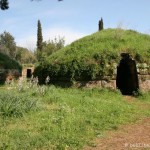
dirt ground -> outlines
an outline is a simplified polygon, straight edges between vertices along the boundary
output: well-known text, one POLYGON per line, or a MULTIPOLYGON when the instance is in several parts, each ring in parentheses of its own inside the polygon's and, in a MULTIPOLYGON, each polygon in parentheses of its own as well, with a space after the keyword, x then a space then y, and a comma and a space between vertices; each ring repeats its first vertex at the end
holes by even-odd
MULTIPOLYGON (((90 147, 85 147, 84 150, 150 150, 150 118, 146 118, 144 119, 132 124, 124 125, 120 126, 118 130, 114 131, 107 131, 104 137, 100 138, 98 138, 94 141, 94 145, 96 146, 90 147)), ((132 103, 134 100, 129 97, 127 97, 127 101, 132 103)))

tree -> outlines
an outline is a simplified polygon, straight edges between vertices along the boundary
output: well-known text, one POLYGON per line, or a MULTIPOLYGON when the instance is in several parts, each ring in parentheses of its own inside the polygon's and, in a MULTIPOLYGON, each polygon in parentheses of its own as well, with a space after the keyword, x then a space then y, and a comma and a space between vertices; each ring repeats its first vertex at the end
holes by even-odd
POLYGON ((32 64, 36 62, 36 60, 35 56, 33 52, 28 50, 28 49, 21 47, 17 47, 16 50, 16 59, 19 63, 24 64, 32 64))
MULTIPOLYGON (((8 0, 0 0, 0 9, 3 10, 7 10, 9 8, 9 4, 8 0)), ((39 0, 30 0, 33 1, 41 1, 39 0)), ((57 0, 60 1, 64 1, 62 0, 57 0)))
POLYGON ((1 10, 5 10, 9 8, 9 5, 8 0, 0 0, 0 8, 1 10))
POLYGON ((51 40, 43 42, 43 48, 42 53, 43 51, 43 57, 48 57, 49 56, 53 53, 59 50, 64 47, 64 44, 65 42, 64 38, 59 38, 61 37, 57 38, 53 39, 55 40, 51 40))
POLYGON ((12 58, 15 59, 16 53, 16 45, 14 37, 8 32, 4 31, 4 33, 0 35, 0 51, 5 54, 6 54, 12 58))
POLYGON ((43 41, 42 31, 42 28, 40 20, 38 20, 37 31, 37 60, 41 60, 40 59, 42 53, 43 41))
POLYGON ((103 21, 102 17, 100 21, 99 19, 99 31, 100 31, 104 29, 103 25, 103 21))
POLYGON ((38 20, 38 24, 37 27, 38 25, 37 32, 37 49, 41 51, 42 51, 43 35, 42 37, 42 28, 40 20, 38 20))

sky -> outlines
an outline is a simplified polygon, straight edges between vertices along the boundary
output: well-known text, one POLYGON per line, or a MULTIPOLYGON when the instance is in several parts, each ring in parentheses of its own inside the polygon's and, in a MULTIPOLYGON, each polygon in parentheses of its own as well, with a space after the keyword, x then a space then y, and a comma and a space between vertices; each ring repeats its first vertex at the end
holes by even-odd
POLYGON ((88 0, 64 0, 59 2, 56 0, 43 0, 39 1, 23 0, 9 0, 9 9, 4 11, 0 10, 0 35, 5 31, 9 32, 15 39, 16 45, 30 49, 28 50, 33 50, 36 48, 37 34, 37 23, 39 19, 41 21, 43 38, 44 41, 52 40, 52 39, 60 37, 65 39, 65 44, 67 45, 76 40, 83 37, 91 34, 98 31, 98 23, 102 16, 103 19, 105 29, 110 28, 115 28, 120 27, 126 29, 130 29, 135 30, 142 33, 150 34, 150 0, 88 0))

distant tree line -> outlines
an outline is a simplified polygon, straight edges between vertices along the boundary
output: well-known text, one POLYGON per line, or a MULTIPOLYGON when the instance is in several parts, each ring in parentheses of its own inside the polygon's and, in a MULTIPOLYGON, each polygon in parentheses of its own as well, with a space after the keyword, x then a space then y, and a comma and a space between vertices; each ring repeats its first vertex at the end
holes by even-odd
POLYGON ((37 47, 34 52, 27 49, 28 48, 18 47, 16 44, 15 39, 9 32, 5 31, 4 32, 0 34, 0 51, 1 55, 2 53, 8 56, 12 59, 17 61, 22 64, 27 64, 31 63, 40 62, 44 59, 45 59, 55 52, 59 50, 64 47, 65 42, 64 38, 58 37, 52 40, 49 39, 48 41, 43 41, 42 30, 42 28, 40 20, 38 20, 37 37, 37 47))
POLYGON ((19 62, 22 64, 27 63, 25 64, 29 63, 33 63, 36 62, 36 59, 33 52, 28 50, 28 49, 22 47, 18 47, 16 44, 15 39, 9 32, 4 31, 1 35, 0 33, 0 53, 2 53, 10 57, 10 58, 19 62))

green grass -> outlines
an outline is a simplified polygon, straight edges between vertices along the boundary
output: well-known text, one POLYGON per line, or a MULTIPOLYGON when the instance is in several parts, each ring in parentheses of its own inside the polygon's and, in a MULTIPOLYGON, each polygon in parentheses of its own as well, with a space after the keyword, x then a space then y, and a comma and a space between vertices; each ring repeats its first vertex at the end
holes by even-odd
MULTIPOLYGON (((65 63, 74 59, 80 61, 83 59, 89 62, 93 60, 94 61, 93 57, 96 58, 96 55, 108 53, 108 54, 107 58, 112 57, 111 60, 115 59, 116 61, 120 57, 120 53, 123 52, 128 52, 138 61, 145 61, 149 63, 150 63, 150 36, 145 34, 142 34, 132 30, 114 29, 107 29, 101 31, 85 37, 76 41, 69 45, 65 47, 60 51, 57 52, 50 56, 48 61, 51 63, 55 62, 54 61, 58 62, 65 63), (118 57, 117 58, 113 57, 113 55, 118 57), (139 59, 138 60, 137 55, 139 55, 139 59)), ((111 61, 110 58, 109 61, 111 61)))
MULTIPOLYGON (((149 98, 150 94, 146 94, 136 99, 135 103, 128 103, 122 95, 117 91, 112 91, 105 89, 87 89, 65 88, 65 89, 53 86, 42 86, 30 85, 30 83, 26 83, 20 91, 20 87, 15 86, 14 88, 7 90, 8 97, 4 91, 8 88, 6 86, 0 89, 0 99, 1 103, 0 116, 0 149, 30 150, 35 149, 55 149, 59 150, 72 149, 82 149, 84 145, 91 145, 91 141, 95 138, 99 138, 103 137, 106 130, 116 130, 120 124, 124 124, 135 121, 144 117, 150 117, 150 111, 148 108, 143 110, 141 106, 143 104, 149 105, 150 103, 149 98), (7 115, 7 108, 4 114, 3 111, 8 105, 10 108, 14 108, 14 104, 16 109, 12 115, 7 115), (15 112, 20 112, 22 115, 16 115, 15 112), (26 103, 32 104, 32 108, 31 105, 26 105, 26 103), (34 86, 32 89, 27 87, 34 86), (6 97, 4 100, 4 95, 6 97)), ((11 114, 9 110, 8 108, 8 114, 11 114)))

